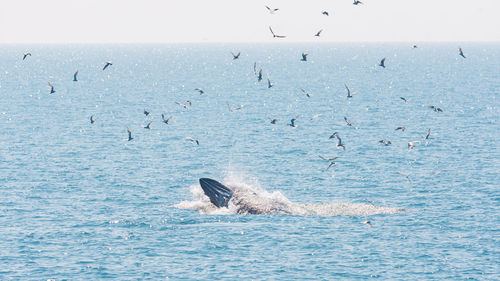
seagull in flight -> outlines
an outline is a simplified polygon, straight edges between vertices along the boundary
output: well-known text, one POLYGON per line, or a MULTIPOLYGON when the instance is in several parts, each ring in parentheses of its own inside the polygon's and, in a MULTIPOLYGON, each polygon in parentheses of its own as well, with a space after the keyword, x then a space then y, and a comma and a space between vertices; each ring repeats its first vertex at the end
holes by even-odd
POLYGON ((379 64, 379 66, 383 67, 384 69, 385 67, 385 59, 387 58, 383 58, 379 64))
POLYGON ((353 96, 354 95, 358 93, 356 92, 352 92, 351 94, 351 92, 347 85, 345 84, 344 83, 346 90, 347 94, 347 98, 352 98, 353 96))
POLYGON ((402 127, 397 127, 395 130, 395 131, 400 130, 404 132, 406 128, 401 126, 402 127))
POLYGON ((429 139, 431 133, 431 129, 429 128, 425 137, 426 140, 429 139))
POLYGON ((418 144, 418 141, 409 141, 408 144, 408 151, 411 151, 417 142, 418 144))
POLYGON ((186 137, 186 139, 192 142, 197 144, 199 147, 199 141, 198 140, 191 137, 186 137))
POLYGON ((412 49, 414 49, 418 48, 418 47, 415 43, 413 46, 412 44, 412 49))
POLYGON ((442 112, 444 111, 440 108, 436 107, 432 105, 431 106, 427 106, 432 109, 436 112, 442 112))
POLYGON ((399 98, 405 102, 405 104, 408 104, 408 100, 406 98, 402 97, 399 98))
POLYGON ((344 117, 344 119, 347 124, 347 126, 352 126, 352 123, 346 118, 348 117, 344 117))
POLYGON ((279 10, 279 8, 270 8, 269 6, 265 6, 269 12, 270 14, 274 14, 275 12, 279 10))
POLYGON ((409 179, 409 175, 399 172, 397 172, 397 174, 402 176, 406 178, 409 182, 411 185, 412 183, 412 182, 410 178, 409 179))
POLYGON ((459 47, 459 55, 463 57, 464 58, 466 58, 463 52, 461 47, 459 47))
POLYGON ((237 107, 233 108, 228 104, 230 103, 227 103, 228 108, 230 112, 232 112, 236 110, 241 110, 242 108, 242 106, 237 107))
POLYGON ((295 124, 295 120, 296 121, 298 117, 294 117, 296 118, 292 118, 290 121, 290 125, 289 123, 288 125, 295 128, 298 126, 295 124))
POLYGON ((366 221, 362 223, 365 224, 369 226, 370 228, 374 228, 373 227, 370 221, 366 221))
POLYGON ((277 118, 273 119, 272 119, 270 123, 272 124, 276 124, 280 119, 275 119, 277 118))
POLYGON ((131 141, 133 139, 132 134, 128 127, 125 129, 127 129, 128 137, 128 141, 131 141))
POLYGON ((185 100, 187 101, 183 101, 187 104, 182 104, 178 102, 175 102, 175 104, 177 104, 185 108, 186 109, 190 109, 187 107, 189 106, 187 105, 192 106, 192 104, 190 100, 185 100))
POLYGON ((390 141, 380 140, 377 142, 384 144, 386 146, 388 146, 392 144, 390 141))
POLYGON ((271 27, 269 25, 269 29, 273 36, 273 38, 286 38, 286 36, 280 35, 276 35, 273 31, 271 27))
POLYGON ((151 121, 145 126, 142 127, 146 129, 151 129, 150 126, 151 125, 153 121, 151 121))
POLYGON ((91 115, 90 118, 90 123, 93 124, 94 124, 97 118, 94 117, 94 115, 91 115))
POLYGON ((49 81, 48 83, 50 90, 50 94, 52 94, 56 92, 54 89, 54 87, 49 81))
POLYGON ((200 88, 195 88, 194 90, 199 92, 200 95, 204 94, 205 92, 200 88))
POLYGON ((323 29, 320 30, 313 36, 320 37, 320 35, 323 30, 323 29))
POLYGON ((233 61, 234 60, 238 59, 241 53, 242 52, 239 52, 235 55, 232 51, 231 53, 233 57, 233 61))
POLYGON ((312 95, 312 94, 306 91, 302 88, 299 89, 309 98, 314 95, 312 95))
POLYGON ((23 60, 25 60, 27 56, 31 56, 31 53, 30 52, 27 52, 23 53, 23 60))
POLYGON ((78 69, 74 74, 74 78, 73 81, 76 82, 78 81, 77 77, 78 73, 78 69))
POLYGON ((262 69, 262 67, 259 71, 258 75, 257 79, 258 77, 258 82, 261 82, 263 78, 262 69))
POLYGON ((355 5, 364 4, 362 2, 358 0, 354 0, 353 5, 355 5))
POLYGON ((143 112, 145 116, 147 116, 151 113, 148 111, 147 112, 145 108, 144 108, 143 112))
POLYGON ((269 80, 271 79, 267 79, 268 83, 268 88, 270 88, 274 86, 274 84, 269 80))
POLYGON ((302 57, 301 61, 307 61, 307 56, 310 54, 306 53, 302 53, 302 57))
POLYGON ((111 61, 107 61, 105 64, 104 68, 103 66, 103 70, 104 70, 111 65, 112 65, 112 62, 111 61))
POLYGON ((166 124, 169 124, 169 122, 172 118, 172 116, 171 116, 166 119, 165 120, 165 115, 163 114, 161 115, 162 119, 162 122, 166 124))
POLYGON ((330 169, 333 166, 337 164, 338 163, 333 161, 339 157, 327 158, 326 158, 320 155, 318 155, 319 157, 320 158, 325 161, 330 162, 329 166, 327 167, 325 171, 330 169))
POLYGON ((326 11, 322 11, 322 14, 328 16, 329 16, 329 13, 326 11))

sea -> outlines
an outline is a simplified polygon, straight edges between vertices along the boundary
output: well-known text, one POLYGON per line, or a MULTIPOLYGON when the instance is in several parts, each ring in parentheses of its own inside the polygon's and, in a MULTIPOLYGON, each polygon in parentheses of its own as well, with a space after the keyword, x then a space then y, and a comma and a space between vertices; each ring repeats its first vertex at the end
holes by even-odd
POLYGON ((413 43, 265 43, 259 44, 1 45, 0 53, 0 280, 500 280, 500 164, 499 145, 500 43, 424 43, 412 48, 413 43), (235 208, 215 208, 201 190, 198 178, 211 178, 229 186, 240 186, 266 202, 276 202, 289 208, 287 213, 240 214, 235 208), (355 95, 348 99, 346 86, 355 95), (302 53, 308 53, 307 61, 301 61, 302 53), (385 57, 385 68, 378 65, 385 57), (49 82, 56 92, 50 94, 49 82), (466 58, 459 56, 460 46, 466 58), (127 127, 133 140, 128 141, 127 127), (257 80, 262 68, 262 82, 257 80))

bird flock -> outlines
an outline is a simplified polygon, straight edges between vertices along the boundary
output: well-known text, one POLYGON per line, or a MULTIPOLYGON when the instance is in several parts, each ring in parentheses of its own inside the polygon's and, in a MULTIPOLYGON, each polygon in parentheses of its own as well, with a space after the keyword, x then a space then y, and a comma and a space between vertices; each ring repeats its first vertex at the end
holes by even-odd
MULTIPOLYGON (((335 147, 343 151, 347 150, 348 146, 342 139, 339 132, 336 131, 329 136, 329 140, 335 141, 335 147)), ((430 139, 431 133, 431 128, 429 128, 425 136, 420 140, 412 140, 407 142, 407 148, 408 152, 412 151, 419 143, 430 139)), ((263 69, 255 62, 253 66, 253 73, 256 77, 258 84, 264 80, 263 69)), ((325 170, 327 171, 339 163, 335 161, 340 157, 328 157, 319 155, 320 159, 328 163, 328 165, 325 170)), ((346 99, 351 99, 359 93, 356 91, 352 91, 345 82, 346 99)), ((193 103, 189 100, 174 102, 179 106, 185 109, 191 108, 193 103)), ((280 39, 285 39, 287 36, 280 33, 276 33, 270 25, 269 30, 273 38, 280 39)), ((167 116, 162 112, 161 117, 162 123, 168 125, 174 116, 167 116)), ((232 112, 241 110, 244 106, 232 106, 227 102, 228 111, 232 112)), ((292 128, 297 128, 297 121, 299 117, 297 116, 289 120, 291 121, 287 125, 292 128)), ((241 50, 236 52, 230 52, 233 61, 239 60, 241 54, 241 50)), ((307 64, 309 53, 306 52, 302 52, 299 60, 307 64)), ((185 139, 198 146, 200 145, 200 141, 188 135, 185 139)), ((103 63, 102 71, 106 71, 109 67, 113 66, 113 61, 107 61, 103 63)), ((391 66, 386 65, 386 59, 384 56, 377 65, 384 69, 391 66)), ((130 129, 126 127, 127 136, 126 141, 133 141, 134 138, 130 129)), ((426 106, 438 114, 444 111, 440 108, 432 105, 426 106)), ((49 94, 56 94, 56 89, 52 83, 48 81, 49 90, 49 94)), ((264 6, 271 15, 276 13, 281 9, 264 6)), ((386 147, 392 145, 391 141, 382 139, 377 142, 386 147)), ((344 115, 345 126, 352 127, 355 123, 350 120, 344 115)), ((307 98, 311 98, 313 94, 301 87, 300 90, 307 98)), ((24 52, 22 58, 23 61, 32 56, 32 52, 24 52)), ((202 88, 198 87, 193 90, 201 95, 207 94, 202 88)), ((147 130, 151 130, 153 121, 150 121, 142 127, 147 130)), ((89 118, 91 124, 95 124, 98 118, 92 114, 89 118)), ((466 57, 461 47, 458 47, 458 55, 465 59, 466 57)), ((271 88, 276 85, 267 77, 267 88, 271 88)), ((73 81, 78 82, 79 71, 77 69, 73 76, 73 81)), ((281 120, 277 118, 269 118, 271 124, 276 124, 281 120)), ((403 132, 407 129, 401 125, 394 130, 403 132)), ((320 29, 313 36, 320 37, 324 29, 320 29)), ((151 114, 145 107, 142 112, 146 117, 151 114)), ((398 172, 399 175, 406 177, 409 182, 412 182, 408 175, 398 172)), ((406 104, 410 103, 408 99, 404 97, 399 98, 406 104)), ((324 10, 320 13, 325 16, 329 16, 329 12, 324 10)), ((363 2, 355 0, 352 4, 356 6, 363 2)), ((310 120, 318 118, 321 114, 315 114, 310 120)), ((419 47, 416 45, 411 45, 412 50, 419 47)))

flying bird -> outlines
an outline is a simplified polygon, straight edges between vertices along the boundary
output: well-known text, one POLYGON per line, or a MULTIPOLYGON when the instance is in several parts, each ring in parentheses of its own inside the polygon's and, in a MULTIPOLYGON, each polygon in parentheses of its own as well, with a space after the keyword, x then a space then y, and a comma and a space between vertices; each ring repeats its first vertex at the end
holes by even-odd
POLYGON ((195 88, 194 90, 199 92, 200 95, 204 94, 205 92, 200 88, 195 88))
POLYGON ((428 106, 428 108, 430 108, 434 110, 436 112, 442 112, 444 111, 440 108, 436 107, 432 105, 428 106))
POLYGON ((329 16, 329 13, 326 11, 322 11, 322 14, 328 16, 329 16))
POLYGON ((309 98, 314 95, 312 95, 312 94, 306 91, 302 88, 300 88, 301 91, 305 94, 307 94, 305 95, 309 98))
POLYGON ((355 5, 364 4, 360 1, 356 0, 354 0, 353 5, 355 5))
POLYGON ((384 69, 385 67, 385 59, 387 58, 383 58, 379 64, 379 66, 383 67, 384 69))
POLYGON ((323 157, 325 156, 318 155, 319 158, 325 161, 326 161, 330 162, 335 160, 339 158, 337 157, 329 158, 323 157))
POLYGON ((127 126, 128 140, 129 141, 131 141, 133 139, 132 134, 128 127, 127 126))
POLYGON ((145 108, 144 108, 143 112, 145 116, 147 116, 151 113, 148 111, 147 112, 145 108))
POLYGON ((347 126, 352 126, 352 123, 346 118, 348 117, 344 117, 345 123, 346 121, 347 126))
POLYGON ((94 117, 94 115, 91 115, 90 118, 90 123, 93 124, 94 124, 97 118, 94 117))
POLYGON ((271 79, 267 79, 268 83, 268 88, 270 88, 274 86, 274 84, 269 80, 271 79))
POLYGON ((352 98, 353 96, 354 95, 358 93, 356 92, 352 92, 351 94, 351 92, 347 85, 345 84, 344 83, 346 90, 347 94, 347 98, 352 98))
POLYGON ((408 100, 406 98, 402 97, 399 98, 405 102, 405 104, 408 104, 408 100))
POLYGON ((50 94, 52 94, 56 92, 54 89, 54 87, 49 81, 48 83, 50 90, 50 94))
POLYGON ((302 53, 302 57, 301 61, 307 61, 307 56, 310 54, 306 53, 302 53))
POLYGON ((397 172, 397 174, 402 176, 406 178, 410 183, 411 185, 412 183, 412 182, 409 176, 409 175, 399 172, 397 172))
POLYGON ((386 146, 388 146, 392 144, 390 141, 380 140, 377 142, 384 144, 386 146))
POLYGON ((414 44, 413 46, 412 44, 412 49, 414 49, 418 48, 418 46, 414 44))
POLYGON ((231 52, 232 56, 233 56, 233 60, 234 60, 238 59, 241 53, 239 51, 235 56, 235 54, 231 52))
POLYGON ((365 224, 369 226, 370 228, 374 228, 373 227, 370 221, 366 221, 362 223, 365 224))
POLYGON ((429 128, 425 137, 426 140, 429 139, 431 133, 431 129, 429 128))
POLYGON ((151 121, 145 126, 142 127, 146 129, 151 129, 150 126, 151 125, 153 121, 151 121))
POLYGON ((274 14, 275 12, 279 10, 279 8, 270 8, 269 6, 265 6, 269 12, 270 14, 274 14))
POLYGON ((295 120, 296 121, 298 117, 294 117, 296 118, 292 118, 290 121, 290 125, 289 123, 288 125, 295 128, 298 126, 295 124, 295 120))
POLYGON ((192 142, 197 144, 199 147, 199 141, 198 140, 191 137, 186 137, 186 139, 192 142))
POLYGON ((171 116, 166 119, 165 118, 164 114, 161 115, 162 119, 162 122, 166 124, 169 124, 169 122, 172 118, 172 116, 171 116))
POLYGON ((313 36, 320 37, 320 35, 323 30, 323 29, 320 30, 313 36))
POLYGON ((406 128, 404 127, 397 127, 395 130, 395 131, 400 130, 404 132, 406 128))
POLYGON ((78 81, 77 77, 78 73, 78 69, 74 74, 74 78, 73 81, 76 82, 78 81))
POLYGON ((466 58, 463 52, 461 47, 459 47, 459 55, 463 57, 464 58, 466 58))
POLYGON ((107 61, 105 64, 104 68, 103 66, 103 70, 104 70, 111 65, 112 65, 112 62, 111 61, 107 61))
POLYGON ((242 106, 237 107, 233 108, 228 104, 230 103, 227 103, 228 108, 230 112, 234 112, 233 111, 242 109, 242 106))
POLYGON ((280 119, 275 119, 277 118, 273 119, 272 119, 270 123, 272 124, 276 124, 280 119))
POLYGON ((261 82, 263 78, 262 69, 260 69, 258 74, 258 78, 257 76, 258 79, 258 82, 261 82))
POLYGON ((408 151, 411 151, 414 147, 417 142, 418 144, 418 141, 409 141, 408 144, 408 151))
POLYGON ((27 56, 31 56, 31 53, 27 52, 23 53, 23 60, 25 60, 27 56))
POLYGON ((336 147, 338 148, 342 148, 345 152, 346 148, 344 144, 343 144, 341 139, 337 133, 335 136, 337 138, 337 142, 336 147))
POLYGON ((280 35, 276 35, 273 31, 271 27, 269 25, 269 29, 273 36, 273 38, 286 38, 286 36, 280 35))

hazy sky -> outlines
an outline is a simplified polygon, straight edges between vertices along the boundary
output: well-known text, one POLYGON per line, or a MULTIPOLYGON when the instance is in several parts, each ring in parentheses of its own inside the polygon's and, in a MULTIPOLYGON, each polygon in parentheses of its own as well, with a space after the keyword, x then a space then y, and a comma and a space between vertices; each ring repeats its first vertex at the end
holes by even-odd
POLYGON ((302 1, 284 0, 254 1, 225 0, 84 0, 2 0, 0 12, 0 43, 164 43, 187 42, 274 42, 267 26, 272 26, 276 33, 287 35, 285 42, 330 41, 406 41, 410 42, 427 41, 500 41, 500 0, 361 0, 366 4, 354 6, 351 0, 314 0, 302 1), (272 16, 266 9, 265 5, 281 9, 272 16), (325 29, 319 39, 312 36, 320 29, 325 29), (328 17, 321 14, 324 9, 330 13, 328 17))

